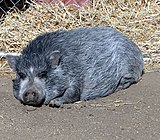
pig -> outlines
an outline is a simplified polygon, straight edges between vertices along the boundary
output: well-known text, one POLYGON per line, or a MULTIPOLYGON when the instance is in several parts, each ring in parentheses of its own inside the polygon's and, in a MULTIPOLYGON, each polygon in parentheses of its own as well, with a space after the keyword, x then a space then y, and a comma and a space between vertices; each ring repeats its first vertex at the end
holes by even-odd
POLYGON ((48 105, 52 107, 61 107, 65 104, 73 103, 80 100, 85 101, 107 96, 122 89, 126 89, 131 85, 138 82, 141 78, 143 71, 143 59, 141 51, 134 42, 119 31, 111 27, 81 27, 81 28, 69 30, 64 30, 46 33, 39 36, 32 40, 23 50, 19 56, 11 55, 7 55, 8 64, 12 70, 16 73, 16 77, 13 81, 13 93, 16 99, 18 99, 23 105, 37 106, 48 105))

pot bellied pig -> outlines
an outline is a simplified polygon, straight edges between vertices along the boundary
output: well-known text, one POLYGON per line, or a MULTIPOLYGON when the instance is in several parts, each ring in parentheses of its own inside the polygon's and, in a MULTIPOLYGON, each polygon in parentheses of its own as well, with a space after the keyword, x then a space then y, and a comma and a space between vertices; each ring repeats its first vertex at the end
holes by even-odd
POLYGON ((47 33, 39 36, 29 43, 26 48, 24 48, 20 56, 7 55, 8 62, 11 69, 16 72, 16 77, 13 81, 13 90, 14 96, 24 104, 34 106, 49 105, 53 107, 59 107, 64 105, 62 104, 73 103, 80 100, 88 100, 106 96, 119 90, 127 88, 132 84, 138 82, 141 77, 143 69, 143 58, 141 52, 135 43, 125 36, 122 33, 111 27, 89 27, 87 28, 82 28, 66 31, 66 30, 47 33))

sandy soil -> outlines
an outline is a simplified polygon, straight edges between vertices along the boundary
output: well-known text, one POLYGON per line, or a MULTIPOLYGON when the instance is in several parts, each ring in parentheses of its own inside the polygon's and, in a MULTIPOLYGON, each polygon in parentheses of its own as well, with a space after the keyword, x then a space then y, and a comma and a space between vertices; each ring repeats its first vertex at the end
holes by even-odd
POLYGON ((2 77, 0 79, 0 139, 3 140, 160 140, 160 72, 154 72, 145 74, 140 82, 136 84, 131 86, 130 88, 111 95, 107 97, 96 100, 84 102, 80 102, 75 104, 65 105, 64 108, 53 108, 46 106, 41 107, 34 110, 33 108, 27 108, 21 104, 13 97, 12 92, 12 83, 10 78, 2 77))

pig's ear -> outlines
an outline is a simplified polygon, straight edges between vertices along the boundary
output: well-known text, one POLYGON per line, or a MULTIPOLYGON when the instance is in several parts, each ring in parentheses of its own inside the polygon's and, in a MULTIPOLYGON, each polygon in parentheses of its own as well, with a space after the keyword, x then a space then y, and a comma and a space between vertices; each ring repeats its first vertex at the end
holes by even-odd
POLYGON ((58 65, 59 63, 60 57, 60 53, 57 49, 56 51, 54 51, 49 55, 49 59, 53 67, 53 65, 58 65))
POLYGON ((11 68, 12 71, 16 71, 16 65, 17 61, 19 58, 19 56, 11 55, 6 55, 7 60, 10 68, 11 68))

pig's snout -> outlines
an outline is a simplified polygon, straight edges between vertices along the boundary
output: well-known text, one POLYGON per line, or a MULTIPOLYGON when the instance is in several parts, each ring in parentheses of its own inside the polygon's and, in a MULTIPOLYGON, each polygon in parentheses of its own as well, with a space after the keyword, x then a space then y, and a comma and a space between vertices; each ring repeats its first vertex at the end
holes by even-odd
POLYGON ((36 104, 39 98, 39 94, 38 91, 31 89, 27 90, 23 95, 23 99, 24 103, 31 104, 36 104))

